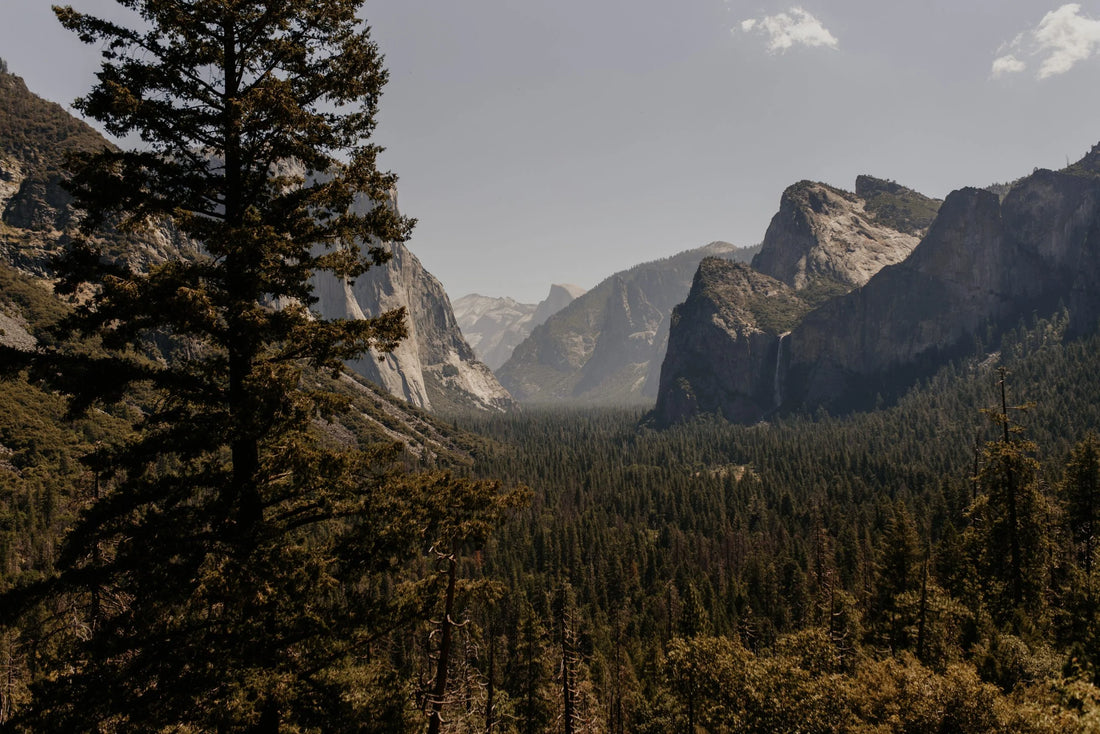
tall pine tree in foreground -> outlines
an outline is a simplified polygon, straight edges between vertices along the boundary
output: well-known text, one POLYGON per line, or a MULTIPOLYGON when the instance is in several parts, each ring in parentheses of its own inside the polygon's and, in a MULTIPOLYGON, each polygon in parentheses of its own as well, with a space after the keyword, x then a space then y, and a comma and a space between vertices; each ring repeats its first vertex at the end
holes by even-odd
POLYGON ((10 592, 1 602, 7 619, 46 597, 62 608, 51 633, 63 641, 60 660, 42 660, 32 702, 19 713, 14 726, 37 731, 401 731, 409 725, 411 690, 386 660, 386 635, 430 609, 433 583, 394 584, 394 573, 458 520, 491 525, 509 500, 491 484, 405 474, 397 449, 353 450, 327 437, 323 426, 344 407, 318 376, 337 375, 343 362, 369 349, 390 350, 405 333, 401 311, 357 321, 322 321, 311 315, 310 275, 321 270, 351 279, 387 258, 382 242, 405 240, 413 224, 385 205, 396 178, 375 167, 379 148, 369 142, 385 74, 377 48, 356 13, 362 0, 117 0, 135 14, 132 28, 56 7, 59 20, 105 56, 97 84, 76 106, 115 135, 141 137, 140 153, 106 149, 75 162, 71 189, 86 214, 83 239, 72 244, 59 267, 60 291, 75 296, 65 340, 36 355, 8 355, 38 377, 71 395, 74 412, 101 406, 131 415, 133 434, 88 458, 96 477, 96 496, 68 536, 54 578, 10 592), (189 256, 147 269, 135 268, 133 253, 101 250, 98 234, 104 229, 134 231, 167 225, 195 246, 189 256))

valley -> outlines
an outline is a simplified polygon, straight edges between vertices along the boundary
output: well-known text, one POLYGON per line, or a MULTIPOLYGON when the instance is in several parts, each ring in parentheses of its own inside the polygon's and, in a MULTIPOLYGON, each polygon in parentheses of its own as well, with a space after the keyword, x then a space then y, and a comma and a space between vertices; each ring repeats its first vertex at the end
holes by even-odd
MULTIPOLYGON (((225 28, 195 16, 182 34, 152 26, 138 61, 108 74, 81 105, 91 116, 140 128, 158 152, 125 152, 0 66, 0 731, 322 731, 532 734, 711 732, 1100 732, 1100 146, 1061 170, 1038 169, 1008 185, 958 188, 939 200, 890 180, 859 174, 852 191, 808 179, 788 186, 758 246, 715 241, 612 273, 589 290, 558 282, 538 304, 472 294, 454 300, 417 257, 413 222, 398 208, 396 177, 378 170, 369 136, 385 69, 349 3, 222 11, 225 28), (168 76, 163 98, 125 90, 184 67, 176 44, 195 46, 232 72, 238 62, 203 34, 253 29, 249 93, 212 95, 186 71, 168 76), (329 110, 317 89, 363 101, 363 111, 329 110)), ((126 48, 139 38, 60 10, 63 23, 126 48)), ((177 8, 157 21, 170 27, 186 15, 177 8)))

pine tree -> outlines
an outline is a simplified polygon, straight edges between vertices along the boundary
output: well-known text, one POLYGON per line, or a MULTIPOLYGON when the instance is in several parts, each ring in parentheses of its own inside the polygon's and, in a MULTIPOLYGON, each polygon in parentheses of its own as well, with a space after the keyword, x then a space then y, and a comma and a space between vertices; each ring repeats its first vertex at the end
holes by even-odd
POLYGON ((66 639, 64 657, 35 684, 33 701, 19 715, 20 725, 35 730, 251 730, 400 731, 410 727, 408 687, 382 654, 388 634, 429 607, 422 594, 398 595, 392 576, 447 531, 448 513, 490 526, 503 508, 495 486, 442 475, 407 476, 399 448, 348 448, 326 435, 323 427, 347 405, 324 378, 368 349, 390 350, 405 333, 401 311, 356 321, 324 321, 312 314, 311 276, 323 270, 350 280, 388 257, 383 242, 405 240, 413 224, 387 205, 396 177, 376 169, 377 146, 369 142, 386 73, 368 28, 355 16, 363 0, 117 0, 141 21, 133 28, 57 7, 61 24, 102 49, 104 60, 94 89, 75 106, 117 136, 140 136, 141 151, 102 150, 75 161, 70 188, 85 215, 83 233, 59 264, 60 292, 73 295, 76 308, 62 340, 34 355, 16 355, 34 375, 71 395, 73 412, 101 406, 133 418, 133 433, 88 457, 104 489, 66 538, 55 578, 8 593, 0 606, 9 616, 45 597, 67 600, 66 614, 86 621, 66 639), (143 270, 141 253, 101 248, 103 230, 168 232, 193 247, 183 256, 143 270))
POLYGON ((914 623, 899 606, 900 597, 919 588, 922 582, 920 568, 921 556, 920 541, 909 511, 903 503, 896 502, 894 514, 880 544, 876 566, 875 592, 872 610, 872 625, 879 639, 894 649, 904 648, 908 642, 905 628, 914 623))
MULTIPOLYGON (((988 442, 982 452, 977 482, 982 493, 972 506, 973 530, 980 539, 984 578, 988 582, 987 597, 993 611, 1005 621, 1018 611, 1033 619, 1041 609, 1048 572, 1045 550, 1049 534, 1048 511, 1039 484, 1039 464, 1035 456, 1037 445, 1018 436, 1022 429, 1011 421, 1005 394, 1005 374, 1001 368, 1001 411, 985 411, 1002 432, 1001 440, 988 442)), ((1018 406, 1019 411, 1032 406, 1018 406)))
POLYGON ((1092 579, 1097 550, 1100 545, 1100 440, 1094 432, 1074 446, 1065 470, 1065 477, 1061 487, 1071 538, 1074 545, 1076 561, 1083 571, 1087 585, 1091 589, 1092 579))

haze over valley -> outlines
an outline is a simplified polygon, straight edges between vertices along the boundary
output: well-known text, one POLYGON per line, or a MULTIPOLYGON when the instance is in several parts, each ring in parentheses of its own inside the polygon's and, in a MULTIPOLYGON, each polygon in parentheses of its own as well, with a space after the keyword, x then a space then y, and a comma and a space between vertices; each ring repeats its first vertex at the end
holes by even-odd
POLYGON ((73 8, 7 0, 0 20, 0 731, 358 732, 436 734, 956 733, 1100 733, 1100 115, 1100 4, 998 0, 744 5, 736 0, 386 3, 375 0, 82 0, 73 8))

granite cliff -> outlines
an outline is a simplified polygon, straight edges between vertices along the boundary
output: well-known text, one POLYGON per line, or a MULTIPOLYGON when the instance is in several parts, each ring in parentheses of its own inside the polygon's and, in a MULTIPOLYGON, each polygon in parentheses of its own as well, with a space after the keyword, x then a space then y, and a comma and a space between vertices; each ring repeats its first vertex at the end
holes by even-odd
POLYGON ((677 320, 671 342, 675 344, 706 338, 706 345, 696 349, 695 374, 686 374, 670 350, 655 419, 667 424, 701 413, 716 413, 745 423, 757 420, 776 410, 824 407, 841 411, 870 405, 878 395, 892 395, 971 346, 977 336, 995 336, 1025 317, 1050 314, 1062 304, 1070 309, 1071 328, 1079 333, 1093 330, 1100 315, 1100 297, 1094 287, 1100 277, 1100 150, 1096 148, 1080 162, 1060 172, 1041 170, 1015 183, 1002 198, 992 191, 967 188, 949 194, 922 240, 904 260, 884 267, 855 289, 822 300, 791 325, 789 336, 772 335, 770 376, 762 351, 731 353, 731 345, 744 340, 743 328, 712 328, 705 312, 677 320), (693 387, 723 375, 737 375, 739 381, 729 394, 697 399, 691 406, 677 397, 684 381, 693 387), (773 400, 760 402, 770 391, 773 400))
MULTIPOLYGON (((402 306, 408 309, 410 337, 381 362, 369 355, 350 366, 399 397, 422 407, 500 409, 513 403, 487 367, 477 361, 463 339, 442 286, 403 245, 394 245, 392 261, 361 276, 354 285, 317 280, 318 309, 325 317, 359 317, 402 306)), ((52 291, 52 257, 64 247, 74 232, 78 219, 71 198, 62 187, 66 154, 110 146, 94 129, 68 114, 61 106, 42 99, 30 92, 20 77, 0 70, 0 260, 33 279, 44 292, 52 291)), ((194 248, 169 226, 156 226, 141 234, 102 233, 101 238, 107 251, 119 250, 137 267, 147 267, 171 258, 193 256, 194 248)), ((18 302, 0 292, 0 339, 15 346, 27 344, 26 319, 18 302)))
POLYGON ((854 194, 818 182, 802 181, 786 189, 782 195, 779 210, 772 219, 764 238, 760 252, 752 261, 753 269, 782 281, 803 293, 809 300, 819 302, 862 285, 883 267, 903 261, 916 246, 940 203, 897 184, 866 176, 859 176, 854 194))
POLYGON ((725 242, 717 242, 661 260, 645 263, 610 276, 533 330, 530 336, 515 348, 511 358, 496 372, 503 385, 520 402, 578 404, 641 404, 650 402, 657 393, 659 369, 667 344, 672 308, 686 297, 699 262, 706 256, 747 260, 756 248, 738 248, 725 242))
POLYGON ((840 408, 867 405, 875 390, 890 394, 909 376, 922 374, 969 347, 977 334, 994 336, 1032 314, 1051 315, 1061 304, 1069 308, 1073 332, 1093 331, 1100 313, 1100 296, 1095 289, 1100 277, 1100 162, 1095 150, 1074 168, 1059 172, 1040 170, 1016 183, 1001 202, 996 193, 967 187, 949 195, 932 229, 907 261, 883 272, 861 289, 824 306, 808 316, 791 334, 789 382, 792 404, 823 405, 840 408))
POLYGON ((708 257, 700 263, 687 300, 673 309, 668 347, 662 368, 655 413, 665 424, 703 412, 712 412, 734 422, 751 421, 771 411, 781 402, 782 372, 785 366, 784 342, 790 329, 810 308, 787 283, 758 272, 744 264, 708 257))
POLYGON ((732 270, 704 260, 687 300, 675 313, 668 348, 662 368, 654 416, 662 424, 674 423, 701 412, 717 413, 737 422, 756 419, 779 408, 788 355, 783 338, 813 307, 863 286, 881 269, 907 259, 942 203, 893 182, 860 175, 854 194, 819 182, 803 181, 788 187, 782 194, 778 211, 772 218, 758 254, 752 259, 752 269, 732 270), (722 301, 740 305, 734 308, 723 306, 722 301))
POLYGON ((440 282, 426 270, 409 249, 400 243, 388 243, 393 257, 384 265, 372 268, 352 282, 338 280, 327 273, 315 277, 316 310, 325 318, 358 318, 404 307, 407 313, 408 336, 391 354, 368 354, 348 364, 352 370, 412 404, 429 410, 446 412, 465 409, 504 410, 512 406, 512 400, 488 367, 478 360, 462 335, 445 291, 440 282))

